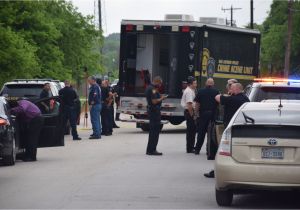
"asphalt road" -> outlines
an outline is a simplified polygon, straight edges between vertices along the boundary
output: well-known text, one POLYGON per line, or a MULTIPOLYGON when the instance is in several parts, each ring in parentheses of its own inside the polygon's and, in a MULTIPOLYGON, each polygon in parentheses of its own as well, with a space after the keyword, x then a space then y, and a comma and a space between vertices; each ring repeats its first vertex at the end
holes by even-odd
MULTIPOLYGON (((176 127, 170 126, 161 133, 158 149, 164 153, 163 157, 145 156, 145 149, 148 135, 135 128, 133 124, 122 124, 120 129, 116 129, 113 136, 104 137, 100 140, 87 140, 91 130, 79 130, 80 134, 85 140, 73 142, 67 136, 66 147, 41 149, 38 150, 38 161, 31 163, 18 162, 12 167, 0 167, 0 208, 29 209, 45 208, 52 209, 84 208, 129 209, 211 209, 218 208, 214 196, 214 179, 208 179, 202 176, 213 167, 213 161, 207 161, 203 150, 200 156, 185 153, 185 138, 183 126, 176 127)), ((244 208, 300 208, 300 196, 292 193, 266 193, 260 194, 236 196, 233 208, 239 209, 244 208)))

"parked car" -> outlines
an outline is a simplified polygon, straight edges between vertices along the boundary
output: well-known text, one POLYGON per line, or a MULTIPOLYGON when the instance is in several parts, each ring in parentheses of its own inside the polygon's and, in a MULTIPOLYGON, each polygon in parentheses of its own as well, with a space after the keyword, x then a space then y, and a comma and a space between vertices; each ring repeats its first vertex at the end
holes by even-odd
POLYGON ((273 78, 258 78, 260 79, 255 79, 255 81, 251 84, 246 87, 245 90, 246 95, 249 97, 250 101, 257 102, 259 102, 268 99, 280 99, 296 100, 300 100, 300 80, 279 79, 273 78))
MULTIPOLYGON (((13 108, 17 103, 14 101, 7 102, 4 97, 0 97, 0 159, 4 165, 14 165, 16 159, 18 155, 21 157, 25 150, 26 135, 24 133, 24 125, 19 122, 18 118, 10 114, 10 108, 13 108)), ((38 107, 42 107, 42 103, 50 103, 52 101, 54 105, 50 112, 44 113, 42 111, 42 116, 44 119, 44 124, 40 134, 38 145, 39 148, 43 147, 47 147, 64 146, 64 132, 62 111, 61 107, 60 98, 57 96, 48 98, 40 99, 34 102, 38 107)))
POLYGON ((16 156, 16 145, 16 135, 15 124, 14 119, 10 116, 9 111, 9 107, 7 102, 5 98, 4 97, 0 97, 0 156, 2 164, 7 165, 14 165, 16 156))
POLYGON ((216 157, 215 165, 216 181, 216 187, 215 194, 218 205, 223 206, 231 206, 234 194, 240 192, 248 192, 248 190, 285 190, 300 189, 300 106, 299 101, 275 100, 260 102, 262 103, 254 102, 246 103, 238 110, 225 130, 222 137, 216 157))

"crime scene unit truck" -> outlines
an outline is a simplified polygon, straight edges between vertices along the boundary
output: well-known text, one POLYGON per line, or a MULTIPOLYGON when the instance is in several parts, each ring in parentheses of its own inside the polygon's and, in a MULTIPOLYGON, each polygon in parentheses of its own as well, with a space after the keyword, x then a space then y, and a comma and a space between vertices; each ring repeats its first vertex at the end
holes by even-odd
POLYGON ((186 80, 188 76, 195 76, 198 82, 199 87, 203 87, 207 78, 211 77, 215 79, 216 87, 220 90, 225 91, 226 83, 228 79, 235 78, 245 85, 249 84, 258 76, 260 44, 260 31, 208 23, 212 21, 194 21, 192 16, 186 15, 166 15, 165 20, 161 21, 151 20, 122 20, 121 26, 119 75, 120 95, 120 105, 117 112, 131 115, 132 117, 122 121, 129 121, 137 123, 137 127, 145 131, 149 130, 147 115, 147 105, 145 95, 145 90, 155 76, 160 76, 163 80, 163 85, 161 93, 169 95, 167 99, 163 101, 161 110, 162 116, 161 127, 168 122, 174 125, 178 125, 184 121, 183 109, 180 104, 182 93, 186 86, 186 80))

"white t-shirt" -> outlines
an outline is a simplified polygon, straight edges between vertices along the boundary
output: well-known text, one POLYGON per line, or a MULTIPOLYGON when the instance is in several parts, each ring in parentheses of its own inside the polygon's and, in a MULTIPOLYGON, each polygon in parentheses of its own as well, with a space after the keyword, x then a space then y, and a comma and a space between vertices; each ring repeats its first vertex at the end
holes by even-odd
POLYGON ((194 107, 195 91, 189 87, 188 87, 184 90, 181 101, 181 106, 186 109, 187 107, 187 103, 191 103, 189 102, 193 103, 193 105, 194 107))

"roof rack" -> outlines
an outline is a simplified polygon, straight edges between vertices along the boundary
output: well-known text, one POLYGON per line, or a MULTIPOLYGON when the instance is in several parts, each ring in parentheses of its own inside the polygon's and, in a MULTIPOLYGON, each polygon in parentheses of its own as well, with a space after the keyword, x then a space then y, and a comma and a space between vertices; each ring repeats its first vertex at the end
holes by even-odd
POLYGON ((24 82, 32 81, 54 81, 51 79, 15 79, 12 81, 17 82, 26 81, 24 82))

